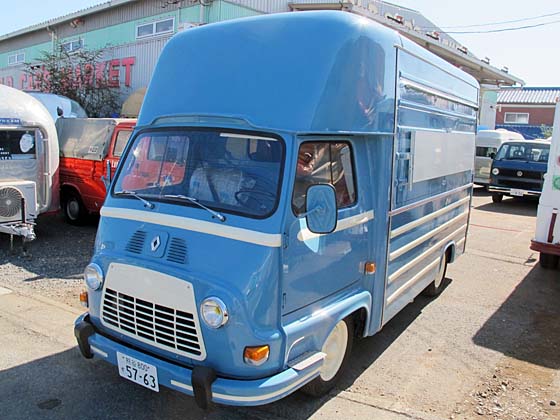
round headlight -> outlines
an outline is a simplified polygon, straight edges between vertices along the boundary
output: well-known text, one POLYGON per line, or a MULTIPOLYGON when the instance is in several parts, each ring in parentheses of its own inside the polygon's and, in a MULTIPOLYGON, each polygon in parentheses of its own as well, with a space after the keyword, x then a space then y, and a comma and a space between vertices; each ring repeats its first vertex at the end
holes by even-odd
POLYGON ((201 316, 204 321, 209 327, 214 328, 218 328, 227 323, 228 319, 228 313, 227 308, 223 301, 218 298, 214 297, 209 297, 204 300, 201 305, 200 310, 201 316))
POLYGON ((498 168, 493 168, 492 170, 492 174, 494 175, 498 175, 500 171, 499 170, 498 168))
POLYGON ((100 289, 103 283, 104 278, 102 269, 96 263, 90 263, 86 268, 84 272, 84 279, 86 284, 90 289, 95 290, 100 289))

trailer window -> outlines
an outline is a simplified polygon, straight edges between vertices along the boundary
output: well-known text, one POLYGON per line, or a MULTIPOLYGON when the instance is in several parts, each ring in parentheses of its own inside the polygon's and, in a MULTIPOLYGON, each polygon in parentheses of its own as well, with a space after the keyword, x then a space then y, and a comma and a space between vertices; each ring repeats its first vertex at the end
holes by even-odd
POLYGON ((2 130, 0 133, 0 160, 17 160, 34 159, 36 158, 35 151, 36 151, 35 144, 35 132, 27 130, 2 130))
POLYGON ((299 150, 292 203, 293 212, 298 215, 305 211, 306 191, 311 185, 325 183, 333 185, 336 192, 337 208, 343 208, 351 206, 356 203, 356 190, 353 172, 352 151, 348 143, 312 142, 306 142, 301 145, 299 150))

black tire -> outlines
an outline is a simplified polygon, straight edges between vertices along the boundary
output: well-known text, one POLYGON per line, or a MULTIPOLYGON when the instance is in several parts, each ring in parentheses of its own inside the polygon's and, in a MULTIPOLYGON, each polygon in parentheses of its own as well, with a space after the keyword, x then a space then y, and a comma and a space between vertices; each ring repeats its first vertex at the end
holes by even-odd
POLYGON ((443 290, 445 286, 445 278, 448 262, 447 252, 442 256, 436 277, 424 290, 422 293, 426 296, 434 297, 439 295, 443 290))
POLYGON ((501 203, 503 199, 503 194, 497 193, 493 193, 492 196, 492 201, 495 203, 501 203))
POLYGON ((542 268, 547 269, 555 269, 558 264, 560 258, 558 256, 550 254, 542 253, 541 251, 540 255, 539 262, 542 268))
MULTIPOLYGON (((335 333, 335 329, 343 324, 346 328, 347 334, 346 346, 344 350, 344 356, 342 357, 342 361, 338 367, 334 376, 330 377, 325 380, 323 377, 323 371, 321 371, 320 375, 303 387, 302 391, 307 394, 314 397, 320 397, 326 395, 338 382, 345 371, 352 349, 354 333, 354 323, 352 317, 348 317, 336 324, 323 345, 323 352, 328 339, 335 333)), ((326 362, 329 355, 327 354, 326 362)))
POLYGON ((88 213, 79 195, 72 191, 64 193, 62 203, 62 209, 67 223, 77 226, 80 226, 86 223, 88 213))

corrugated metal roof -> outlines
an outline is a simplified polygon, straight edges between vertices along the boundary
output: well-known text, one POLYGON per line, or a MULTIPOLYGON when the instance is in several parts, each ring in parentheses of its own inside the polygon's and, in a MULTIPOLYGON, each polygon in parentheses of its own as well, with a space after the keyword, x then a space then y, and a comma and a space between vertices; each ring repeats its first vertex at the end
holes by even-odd
POLYGON ((502 104, 555 104, 560 96, 560 87, 526 87, 522 88, 503 88, 499 91, 497 103, 502 104))
POLYGON ((40 23, 0 36, 0 41, 45 28, 80 17, 95 13, 121 5, 133 2, 138 0, 113 0, 101 3, 69 14, 40 23))

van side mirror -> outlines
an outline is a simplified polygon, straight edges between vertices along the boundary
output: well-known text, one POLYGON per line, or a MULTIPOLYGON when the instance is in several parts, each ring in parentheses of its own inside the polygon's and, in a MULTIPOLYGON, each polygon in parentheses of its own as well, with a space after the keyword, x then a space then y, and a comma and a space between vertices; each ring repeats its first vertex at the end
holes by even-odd
POLYGON ((307 226, 312 233, 321 234, 327 234, 332 232, 336 229, 337 223, 337 212, 336 195, 334 187, 329 184, 317 184, 311 186, 307 189, 306 200, 306 207, 307 211, 305 214, 307 226))
POLYGON ((496 155, 496 153, 492 152, 490 153, 489 154, 489 158, 494 159, 496 155))
POLYGON ((102 182, 103 181, 106 191, 108 191, 111 181, 111 163, 108 159, 106 162, 106 175, 101 177, 102 182))

